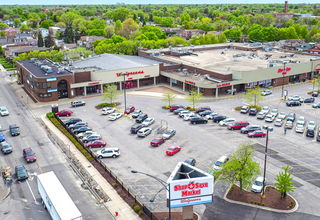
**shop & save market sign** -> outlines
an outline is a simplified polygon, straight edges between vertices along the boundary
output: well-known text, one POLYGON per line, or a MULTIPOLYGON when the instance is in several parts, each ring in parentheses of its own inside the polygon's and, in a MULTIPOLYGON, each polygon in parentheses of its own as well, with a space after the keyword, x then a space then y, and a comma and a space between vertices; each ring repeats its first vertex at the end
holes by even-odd
MULTIPOLYGON (((144 71, 137 71, 133 72, 126 72, 128 77, 133 75, 144 74, 144 71)), ((124 73, 120 72, 122 73, 116 73, 117 77, 123 76, 121 75, 124 73)))

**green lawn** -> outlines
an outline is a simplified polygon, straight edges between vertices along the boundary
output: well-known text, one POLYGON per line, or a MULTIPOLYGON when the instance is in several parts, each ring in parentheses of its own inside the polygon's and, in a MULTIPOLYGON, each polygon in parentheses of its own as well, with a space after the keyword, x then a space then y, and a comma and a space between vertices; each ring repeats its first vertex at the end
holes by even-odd
POLYGON ((15 70, 16 68, 13 69, 13 65, 5 60, 3 57, 0 57, 0 63, 6 70, 10 71, 11 70, 15 70))

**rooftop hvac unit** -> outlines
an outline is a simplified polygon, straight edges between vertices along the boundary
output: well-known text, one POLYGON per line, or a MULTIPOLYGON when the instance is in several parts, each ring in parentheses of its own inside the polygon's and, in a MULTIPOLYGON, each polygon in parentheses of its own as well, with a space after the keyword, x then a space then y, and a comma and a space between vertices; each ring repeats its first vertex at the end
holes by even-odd
POLYGON ((64 69, 65 68, 62 67, 58 68, 58 72, 56 73, 60 74, 64 73, 64 69))

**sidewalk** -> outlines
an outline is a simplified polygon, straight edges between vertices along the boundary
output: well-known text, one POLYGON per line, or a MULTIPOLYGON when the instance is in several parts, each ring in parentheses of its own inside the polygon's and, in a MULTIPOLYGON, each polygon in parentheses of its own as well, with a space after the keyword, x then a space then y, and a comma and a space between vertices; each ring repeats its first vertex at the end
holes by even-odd
POLYGON ((43 115, 39 117, 53 133, 66 145, 70 144, 70 151, 81 163, 86 170, 97 183, 106 194, 110 197, 111 201, 105 203, 111 214, 115 216, 115 212, 119 213, 117 219, 122 220, 136 220, 141 219, 125 201, 120 197, 116 191, 98 171, 92 165, 86 158, 58 128, 45 116, 47 115, 43 115))

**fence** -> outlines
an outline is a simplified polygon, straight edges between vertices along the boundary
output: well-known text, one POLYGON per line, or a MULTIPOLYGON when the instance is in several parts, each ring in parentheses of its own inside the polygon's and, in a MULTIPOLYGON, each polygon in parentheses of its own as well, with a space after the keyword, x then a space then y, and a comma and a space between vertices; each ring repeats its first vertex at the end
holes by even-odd
POLYGON ((152 220, 159 220, 159 218, 151 211, 138 199, 136 195, 135 195, 130 191, 128 187, 126 187, 124 183, 119 179, 118 178, 105 164, 101 162, 101 160, 97 158, 95 154, 93 154, 91 150, 89 150, 83 142, 73 133, 69 127, 65 125, 61 119, 55 115, 55 117, 66 130, 74 137, 77 141, 94 159, 100 166, 104 168, 105 172, 108 173, 111 178, 121 187, 124 192, 125 190, 126 195, 130 197, 134 200, 135 204, 139 205, 145 214, 152 220))

